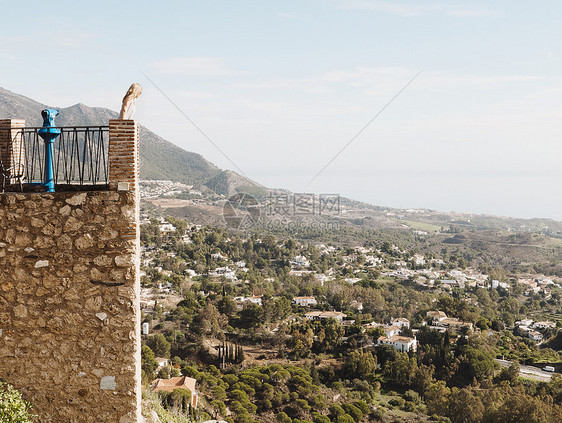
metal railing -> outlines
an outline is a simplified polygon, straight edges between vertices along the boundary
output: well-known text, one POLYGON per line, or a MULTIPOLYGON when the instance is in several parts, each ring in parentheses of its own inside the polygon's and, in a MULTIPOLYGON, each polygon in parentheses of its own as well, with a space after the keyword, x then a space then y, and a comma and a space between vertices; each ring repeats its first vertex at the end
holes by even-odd
MULTIPOLYGON (((60 134, 54 141, 51 154, 55 187, 59 189, 98 186, 98 188, 108 185, 109 174, 108 156, 109 126, 77 126, 75 127, 58 127, 60 134)), ((39 134, 40 127, 25 127, 23 128, 2 128, 0 131, 6 130, 11 131, 11 161, 23 165, 24 171, 24 187, 41 185, 45 182, 46 168, 45 158, 46 152, 46 144, 39 134)))

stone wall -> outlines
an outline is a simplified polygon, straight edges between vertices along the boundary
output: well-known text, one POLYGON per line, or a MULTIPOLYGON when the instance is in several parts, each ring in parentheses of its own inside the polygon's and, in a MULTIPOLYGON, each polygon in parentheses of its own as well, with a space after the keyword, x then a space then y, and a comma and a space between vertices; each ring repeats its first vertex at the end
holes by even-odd
MULTIPOLYGON (((140 421, 140 347, 138 190, 128 181, 113 180, 113 185, 123 190, 89 192, 21 193, 0 193, 0 377, 22 391, 25 398, 34 404, 38 422, 68 422, 131 423, 140 421)), ((138 130, 131 135, 138 137, 138 130)))

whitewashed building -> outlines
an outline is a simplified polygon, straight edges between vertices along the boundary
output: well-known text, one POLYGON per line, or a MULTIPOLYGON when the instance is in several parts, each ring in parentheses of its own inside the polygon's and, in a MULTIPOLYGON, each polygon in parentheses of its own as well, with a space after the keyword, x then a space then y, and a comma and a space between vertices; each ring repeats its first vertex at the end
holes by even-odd
POLYGON ((380 345, 392 345, 397 351, 404 352, 417 351, 417 340, 414 338, 395 335, 396 336, 387 337, 383 336, 378 339, 377 344, 380 345))
POLYGON ((300 306, 313 306, 317 305, 317 300, 312 296, 301 296, 299 297, 294 297, 292 301, 297 305, 300 306))
POLYGON ((341 323, 346 316, 347 318, 347 315, 342 312, 330 311, 312 311, 305 314, 305 318, 309 319, 310 320, 319 320, 332 318, 336 320, 341 323))
POLYGON ((410 322, 408 319, 404 318, 397 318, 393 320, 392 320, 391 324, 394 326, 397 326, 401 328, 405 328, 409 329, 410 327, 410 322))

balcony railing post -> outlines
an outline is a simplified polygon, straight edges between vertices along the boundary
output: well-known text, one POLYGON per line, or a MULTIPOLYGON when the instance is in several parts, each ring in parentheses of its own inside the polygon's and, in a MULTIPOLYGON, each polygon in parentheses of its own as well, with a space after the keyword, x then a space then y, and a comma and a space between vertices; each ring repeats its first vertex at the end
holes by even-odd
MULTIPOLYGON (((4 169, 11 169, 6 173, 11 174, 19 174, 23 176, 23 171, 25 164, 25 146, 23 138, 23 129, 25 126, 25 119, 0 119, 0 160, 3 165, 4 169)), ((9 178, 8 183, 12 182, 9 178)))
POLYGON ((108 154, 109 164, 109 181, 110 189, 115 190, 121 190, 138 191, 139 181, 139 130, 138 123, 134 120, 129 120, 111 119, 109 122, 109 150, 108 154))

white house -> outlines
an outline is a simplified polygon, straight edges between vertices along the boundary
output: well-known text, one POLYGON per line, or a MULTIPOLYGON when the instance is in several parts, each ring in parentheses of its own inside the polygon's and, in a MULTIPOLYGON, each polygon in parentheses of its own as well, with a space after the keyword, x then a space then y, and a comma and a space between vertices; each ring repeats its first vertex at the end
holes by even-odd
POLYGON ((415 351, 417 350, 417 341, 415 338, 400 336, 395 335, 395 336, 388 337, 382 336, 378 339, 377 344, 380 345, 386 344, 391 345, 398 351, 404 352, 415 351))
POLYGON ((433 321, 434 322, 438 322, 443 320, 447 318, 447 316, 445 312, 441 311, 428 311, 426 314, 427 318, 431 318, 433 321))
POLYGON ((336 320, 341 323, 342 322, 344 317, 347 317, 347 315, 341 312, 329 311, 312 311, 305 314, 305 318, 306 318, 310 320, 318 320, 332 318, 336 320))
POLYGON ((178 377, 173 377, 169 379, 157 379, 152 382, 151 387, 154 392, 164 391, 167 392, 172 392, 176 389, 185 389, 191 393, 190 404, 193 407, 198 407, 198 402, 199 396, 196 390, 196 379, 184 376, 180 376, 178 377))
POLYGON ((390 338, 398 335, 401 329, 399 326, 391 325, 392 326, 384 327, 384 330, 386 337, 390 338))
POLYGON ((401 328, 405 328, 409 329, 410 327, 410 322, 408 319, 404 318, 397 318, 393 320, 392 320, 391 324, 395 326, 397 326, 401 328))
POLYGON ((220 253, 215 253, 211 254, 211 258, 215 259, 216 260, 228 260, 228 257, 223 255, 219 252, 220 253))
POLYGON ((533 325, 533 327, 541 329, 551 329, 556 327, 556 323, 551 321, 542 321, 540 322, 535 322, 533 325))
POLYGON ((166 358, 159 357, 155 357, 155 361, 157 362, 159 368, 165 367, 169 365, 169 360, 166 358))
POLYGON ((492 280, 491 285, 492 289, 498 289, 498 287, 500 287, 504 289, 507 289, 511 286, 507 283, 498 281, 499 280, 492 280))
POLYGON ((292 261, 291 259, 290 264, 293 265, 301 267, 308 267, 310 264, 309 260, 306 257, 302 256, 296 256, 292 261))
POLYGON ((524 319, 520 321, 516 321, 515 324, 517 326, 531 326, 533 324, 533 320, 531 319, 524 319))
POLYGON ((356 300, 352 300, 350 303, 350 308, 351 308, 358 311, 362 311, 363 309, 363 303, 356 300))
POLYGON ((541 333, 534 331, 530 331, 528 334, 529 339, 533 340, 531 341, 539 342, 543 340, 543 336, 541 333))
POLYGON ((234 299, 238 304, 248 302, 262 306, 262 297, 260 296, 252 296, 250 297, 235 297, 234 299))
POLYGON ((159 225, 159 231, 165 233, 167 233, 176 231, 176 229, 172 224, 168 223, 164 223, 159 225))
POLYGON ((292 301, 296 304, 300 306, 313 306, 317 305, 317 302, 314 296, 302 296, 300 297, 294 297, 292 301))
POLYGON ((250 302, 261 306, 262 304, 262 297, 260 296, 250 296, 252 297, 248 297, 247 300, 248 301, 250 302))

